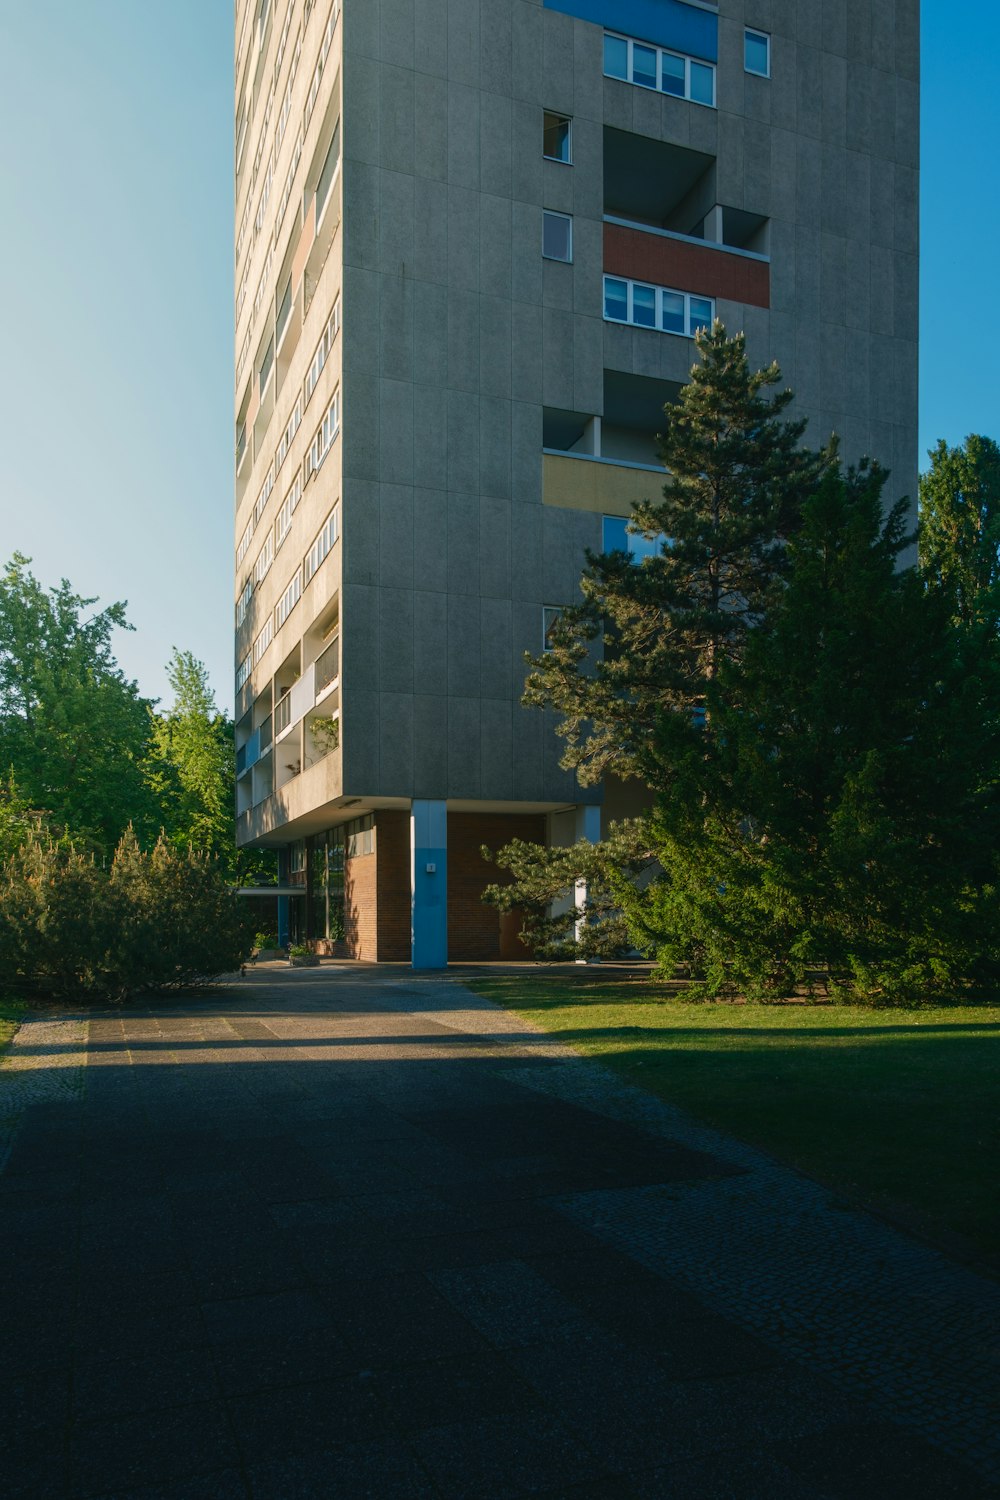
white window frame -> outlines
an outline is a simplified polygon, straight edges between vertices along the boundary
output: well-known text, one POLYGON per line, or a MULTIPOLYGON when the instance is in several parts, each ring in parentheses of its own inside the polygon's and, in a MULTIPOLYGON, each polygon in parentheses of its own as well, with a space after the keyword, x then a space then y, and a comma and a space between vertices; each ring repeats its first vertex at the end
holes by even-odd
POLYGON ((718 83, 717 76, 717 64, 706 59, 683 53, 606 29, 604 35, 627 44, 627 58, 626 79, 620 80, 619 75, 604 73, 605 77, 611 77, 668 97, 680 98, 703 107, 717 108, 718 83), (634 78, 634 50, 635 46, 657 53, 655 87, 634 78), (684 62, 684 90, 682 95, 662 88, 664 55, 684 62), (692 96, 691 87, 691 67, 693 63, 712 72, 712 100, 710 105, 692 96))
POLYGON ((254 589, 252 576, 247 578, 236 604, 236 622, 237 628, 243 624, 248 612, 254 589))
POLYGON ((340 391, 338 387, 335 391, 326 412, 315 433, 305 460, 304 471, 304 483, 308 481, 321 467, 340 431, 340 391))
POLYGON ((295 570, 289 583, 276 604, 274 614, 274 620, 276 629, 280 630, 289 617, 302 596, 302 568, 301 563, 295 570))
POLYGON ((322 563, 332 550, 339 537, 339 504, 333 508, 307 552, 303 562, 303 581, 306 586, 315 575, 322 563))
POLYGON ((558 264, 573 264, 573 220, 572 216, 559 211, 543 209, 543 220, 542 253, 543 258, 558 264), (568 253, 567 257, 548 255, 545 250, 545 222, 549 219, 559 219, 564 221, 569 225, 568 236, 568 253))
POLYGON ((252 520, 247 524, 237 548, 236 557, 236 564, 237 568, 241 565, 249 550, 253 533, 254 527, 252 520))
POLYGON ((303 489, 302 478, 302 471, 300 466, 282 503, 275 521, 275 549, 279 550, 291 528, 292 518, 301 498, 303 489))
POLYGON ((573 118, 559 111, 545 109, 543 113, 543 159, 560 164, 573 166, 573 118), (553 157, 544 151, 545 117, 551 117, 567 125, 567 157, 553 157))
POLYGON ((246 656, 238 666, 236 676, 236 687, 237 693, 241 691, 250 677, 252 669, 252 652, 248 652, 246 656))
POLYGON ((602 311, 605 321, 621 326, 637 327, 649 332, 667 334, 678 337, 693 338, 695 327, 712 326, 716 317, 716 300, 712 297, 675 288, 660 286, 605 272, 602 283, 603 301, 602 311), (685 330, 681 332, 663 327, 663 298, 665 294, 683 297, 685 330), (607 310, 607 281, 625 283, 627 287, 627 315, 625 319, 609 317, 607 310), (636 321, 633 314, 634 304, 634 292, 636 287, 653 291, 655 295, 655 321, 653 325, 636 321), (708 325, 703 325, 700 321, 692 327, 691 299, 709 303, 711 308, 711 319, 708 325))
POLYGON ((254 643, 252 650, 252 660, 254 668, 258 665, 273 640, 273 620, 269 614, 254 643))
POLYGON ((744 33, 744 71, 751 76, 771 79, 771 35, 754 28, 746 27, 744 33), (751 37, 765 43, 767 59, 766 71, 762 72, 748 65, 746 46, 747 42, 751 37))
POLYGON ((305 397, 307 405, 311 398, 324 368, 340 328, 341 302, 338 294, 326 325, 314 351, 305 380, 305 397))
POLYGON ((554 648, 548 644, 548 633, 550 626, 550 617, 555 616, 551 623, 554 625, 564 612, 564 606, 543 605, 542 610, 542 655, 550 653, 554 648))
POLYGON ((263 514, 274 486, 275 476, 275 469, 272 461, 254 506, 253 515, 253 529, 258 525, 263 514))
POLYGON ((253 581, 255 587, 259 587, 269 570, 274 558, 274 541, 273 532, 269 531, 255 561, 253 569, 253 581))
POLYGON ((301 423, 303 412, 303 398, 300 390, 293 407, 290 416, 276 450, 274 465, 275 473, 279 472, 288 453, 291 444, 301 423))

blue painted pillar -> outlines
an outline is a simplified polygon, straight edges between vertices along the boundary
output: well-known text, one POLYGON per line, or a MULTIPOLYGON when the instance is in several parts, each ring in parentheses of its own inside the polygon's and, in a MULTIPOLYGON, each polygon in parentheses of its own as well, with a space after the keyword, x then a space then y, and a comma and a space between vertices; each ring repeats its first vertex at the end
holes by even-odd
MULTIPOLYGON (((576 843, 582 840, 596 844, 601 840, 601 807, 594 805, 578 805, 576 809, 575 826, 576 843)), ((587 883, 585 879, 580 879, 575 882, 575 903, 578 915, 575 925, 575 935, 578 941, 582 935, 585 925, 584 911, 587 899, 587 883)), ((583 958, 577 962, 587 962, 583 958)))
POLYGON ((411 805, 411 948, 413 969, 437 969, 447 967, 447 810, 445 800, 414 800, 411 805))
MULTIPOLYGON (((279 895, 277 899, 278 915, 278 941, 279 947, 287 947, 290 942, 290 897, 279 895)), ((287 848, 278 849, 278 885, 284 885, 288 882, 289 861, 287 848)))

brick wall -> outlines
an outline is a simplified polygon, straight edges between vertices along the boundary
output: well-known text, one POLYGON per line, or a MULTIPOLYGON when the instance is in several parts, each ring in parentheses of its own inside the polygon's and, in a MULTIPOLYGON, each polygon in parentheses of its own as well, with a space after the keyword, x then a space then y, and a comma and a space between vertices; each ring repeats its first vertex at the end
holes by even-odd
POLYGON ((377 853, 345 859, 344 889, 345 949, 350 958, 374 962, 377 957, 376 932, 377 928, 376 875, 377 853))
POLYGON ((379 962, 408 961, 411 956, 410 830, 410 813, 402 811, 379 811, 376 816, 377 904, 377 945, 379 962))
POLYGON ((449 813, 448 818, 448 945, 449 959, 471 961, 525 958, 529 955, 517 936, 520 924, 518 920, 504 919, 502 936, 499 911, 481 902, 482 892, 488 884, 509 882, 507 874, 483 860, 480 850, 484 844, 494 852, 514 839, 545 843, 545 819, 543 815, 518 815, 449 813))
POLYGON ((697 245, 611 224, 604 224, 604 269, 606 273, 687 291, 705 297, 723 298, 765 308, 770 307, 770 267, 768 263, 714 249, 709 244, 697 245))

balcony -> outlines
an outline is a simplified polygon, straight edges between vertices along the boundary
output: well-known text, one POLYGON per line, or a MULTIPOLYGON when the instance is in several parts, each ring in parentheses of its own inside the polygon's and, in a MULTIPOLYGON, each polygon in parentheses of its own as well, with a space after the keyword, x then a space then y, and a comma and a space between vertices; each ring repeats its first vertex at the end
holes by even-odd
POLYGON ((543 503, 559 507, 620 516, 630 515, 634 506, 642 501, 659 499, 665 479, 663 467, 582 454, 570 454, 545 450, 543 454, 543 503))
POLYGON ((279 743, 306 715, 315 705, 316 700, 315 681, 315 663, 311 663, 274 708, 274 743, 279 743))
POLYGON ((604 221, 604 269, 606 274, 659 287, 668 287, 695 294, 704 299, 724 299, 764 308, 770 307, 770 265, 768 257, 757 252, 720 244, 606 214, 604 221))
POLYGON ((252 769, 271 748, 272 740, 272 721, 269 715, 243 746, 238 749, 236 761, 237 777, 241 777, 252 769))
POLYGON ((325 649, 314 664, 315 680, 315 702, 319 704, 339 683, 340 650, 339 633, 325 649))

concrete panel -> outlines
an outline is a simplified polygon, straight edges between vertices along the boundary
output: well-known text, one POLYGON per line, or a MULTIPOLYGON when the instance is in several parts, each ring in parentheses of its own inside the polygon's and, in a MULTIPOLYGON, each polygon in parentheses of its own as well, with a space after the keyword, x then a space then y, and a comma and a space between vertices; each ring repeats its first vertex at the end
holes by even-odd
POLYGON ((379 477, 378 457, 379 451, 379 382, 375 377, 353 372, 345 382, 343 408, 342 454, 343 472, 345 478, 375 479, 379 477))
MULTIPOLYGON (((416 182, 413 256, 411 269, 413 276, 425 282, 438 283, 442 288, 447 284, 448 264, 448 190, 445 184, 420 177, 416 182)), ((441 327, 445 321, 442 316, 441 327)))
POLYGON ((345 589, 348 584, 376 585, 379 577, 379 508, 380 486, 374 481, 349 478, 345 480, 342 500, 342 514, 343 532, 342 538, 343 578, 345 589))
POLYGON ((447 538, 448 588, 451 595, 479 594, 479 497, 472 494, 449 494, 447 500, 447 538))
POLYGON ((392 275, 403 275, 407 266, 412 265, 414 253, 415 197, 415 179, 411 176, 383 170, 380 174, 379 265, 381 270, 392 275))
POLYGON ((342 357, 346 367, 350 368, 352 375, 377 375, 379 371, 379 352, 377 343, 371 331, 379 326, 380 314, 381 278, 377 272, 347 265, 344 270, 342 307, 348 309, 342 319, 341 338, 342 357))
POLYGON ((511 303, 508 297, 483 295, 479 300, 477 339, 476 343, 479 357, 477 376, 478 387, 484 396, 492 396, 509 400, 511 396, 512 314, 511 303))
POLYGON ((511 404, 509 400, 484 396, 480 399, 480 462, 479 485, 481 493, 488 496, 511 498, 511 404))
POLYGON ((511 593, 512 600, 520 602, 530 601, 534 606, 543 603, 541 552, 542 524, 542 507, 535 504, 523 504, 516 501, 510 506, 511 550, 512 570, 511 593))
POLYGON ((516 302, 540 304, 542 300, 542 211, 540 206, 515 201, 512 206, 512 296, 516 302))
POLYGON ((379 593, 379 631, 378 646, 379 668, 379 687, 382 694, 395 693, 411 694, 414 686, 414 611, 412 590, 381 586, 379 593))
POLYGON ((380 103, 381 85, 379 64, 375 58, 359 56, 352 59, 349 75, 344 90, 344 114, 347 125, 345 133, 345 160, 367 163, 373 165, 379 164, 380 103))
POLYGON ((380 406, 380 430, 379 453, 380 476, 386 483, 401 483, 412 482, 414 445, 413 386, 411 382, 382 379, 379 384, 380 406))
POLYGON ((345 796, 372 796, 372 788, 380 786, 379 749, 380 745, 379 722, 379 696, 376 692, 363 690, 351 686, 349 678, 345 675, 341 691, 342 720, 343 791, 345 796))
POLYGON ((480 374, 480 298, 477 292, 453 291, 447 302, 448 350, 448 384, 451 389, 473 392, 478 391, 480 374))
POLYGON ((512 168, 512 102, 509 97, 490 92, 481 95, 480 166, 480 183, 482 191, 509 199, 511 194, 512 168))
POLYGON ((511 584, 511 554, 510 505, 506 500, 484 497, 480 503, 480 592, 483 597, 499 600, 509 600, 511 584))
POLYGON ((412 174, 414 170, 414 73, 407 67, 392 67, 384 64, 381 70, 379 99, 380 147, 380 163, 383 167, 396 172, 412 174))
POLYGON ((453 491, 476 492, 479 478, 479 397, 472 393, 450 390, 447 395, 448 407, 448 490, 453 491))
POLYGON ((541 406, 530 403, 515 401, 511 408, 511 494, 520 503, 540 504, 542 496, 541 484, 543 423, 541 406))
POLYGON ((356 266, 377 270, 379 263, 379 248, 377 236, 379 217, 379 174, 377 168, 368 164, 345 159, 342 169, 345 199, 351 206, 351 213, 346 216, 342 232, 344 246, 343 253, 345 266, 356 266))
POLYGON ((413 448, 413 484, 434 490, 447 484, 448 445, 447 394, 440 386, 422 384, 419 379, 413 388, 414 443, 413 448))
POLYGON ((448 698, 443 695, 413 695, 413 797, 434 798, 444 797, 447 792, 447 755, 448 698))
POLYGON ((483 697, 481 708, 482 761, 481 767, 482 797, 489 799, 510 799, 513 795, 513 728, 514 706, 508 692, 501 698, 483 697))
POLYGON ((574 29, 576 24, 573 19, 558 12, 544 10, 543 15, 542 58, 542 83, 545 106, 549 109, 572 115, 574 108, 574 29))
POLYGON ((413 774, 413 701, 410 693, 382 692, 379 697, 379 793, 383 796, 405 797, 411 794, 413 774))
POLYGON ((421 74, 446 77, 448 58, 448 0, 414 0, 414 29, 413 66, 421 74))
POLYGON ((478 193, 452 184, 449 189, 448 202, 448 285, 453 292, 468 291, 478 292, 480 288, 480 238, 478 193))
POLYGON ((458 186, 478 190, 480 186, 480 97, 479 90, 451 81, 448 88, 448 158, 449 182, 458 186))
POLYGON ((483 698, 511 698, 513 686, 511 668, 511 604, 508 596, 492 599, 485 598, 480 601, 481 623, 481 664, 478 691, 483 698))
POLYGON ((379 352, 382 374, 394 380, 411 382, 414 378, 413 339, 414 283, 407 278, 385 276, 381 280, 379 314, 379 352))
POLYGON ((413 689, 418 693, 443 696, 448 690, 447 619, 448 613, 448 599, 446 594, 419 589, 413 593, 413 689))
POLYGON ((342 658, 341 669, 345 686, 349 683, 353 691, 376 693, 380 690, 378 641, 379 637, 379 589, 371 587, 345 583, 343 587, 341 647, 342 658))
POLYGON ((471 694, 480 677, 481 667, 481 644, 480 599, 474 595, 451 593, 448 598, 448 690, 450 695, 471 694))
POLYGON ((428 489, 416 488, 413 493, 414 517, 414 584, 422 589, 443 591, 447 588, 448 572, 448 508, 446 492, 442 489, 428 489))
POLYGON ((513 24, 510 4, 485 3, 480 6, 480 77, 483 88, 491 90, 509 100, 513 87, 513 24))
POLYGON ((543 67, 543 11, 539 5, 519 0, 514 0, 511 17, 512 65, 515 98, 537 106, 544 104, 543 67))
POLYGON ((443 182, 447 181, 448 165, 448 89, 444 79, 421 72, 414 74, 413 170, 418 176, 443 182))
POLYGON ((481 40, 480 35, 480 7, 465 0, 448 0, 448 73, 451 80, 475 88, 480 87, 481 78, 480 69, 481 40))
POLYGON ((413 490, 409 485, 385 484, 381 485, 378 512, 379 534, 379 583, 383 588, 410 589, 414 584, 414 521, 413 490))
POLYGON ((448 797, 453 798, 478 798, 481 794, 481 727, 479 698, 452 694, 449 699, 449 711, 447 729, 448 771, 448 797))

